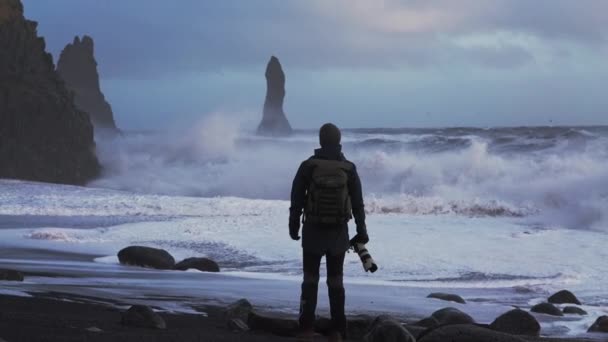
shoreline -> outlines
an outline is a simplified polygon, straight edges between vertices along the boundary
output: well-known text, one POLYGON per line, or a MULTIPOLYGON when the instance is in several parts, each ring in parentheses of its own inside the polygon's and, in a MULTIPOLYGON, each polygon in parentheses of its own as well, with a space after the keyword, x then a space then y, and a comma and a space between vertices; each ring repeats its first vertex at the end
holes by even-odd
MULTIPOLYGON (((239 332, 231 331, 227 326, 224 317, 226 306, 214 305, 199 306, 196 313, 181 313, 159 312, 159 315, 166 321, 166 329, 152 329, 126 326, 121 324, 121 315, 125 310, 106 303, 95 302, 95 298, 85 298, 56 293, 39 293, 29 297, 0 295, 0 337, 9 342, 29 341, 27 342, 53 341, 75 342, 79 341, 94 342, 110 341, 114 342, 129 341, 155 342, 174 341, 253 341, 286 341, 295 340, 294 338, 274 335, 270 333, 257 331, 239 332)), ((540 338, 526 337, 524 341, 537 342, 574 342, 597 341, 600 339, 574 338, 540 338)), ((264 314, 284 318, 284 312, 264 312, 264 314)), ((320 337, 314 341, 325 341, 320 337)), ((348 339, 348 341, 356 341, 361 339, 348 339)))

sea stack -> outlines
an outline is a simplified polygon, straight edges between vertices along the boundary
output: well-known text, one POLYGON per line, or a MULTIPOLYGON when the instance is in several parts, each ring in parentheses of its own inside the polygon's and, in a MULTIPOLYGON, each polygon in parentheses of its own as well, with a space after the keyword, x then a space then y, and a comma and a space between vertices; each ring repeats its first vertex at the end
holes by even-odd
POLYGON ((74 98, 76 106, 80 109, 88 113, 95 128, 104 130, 117 131, 112 110, 110 105, 106 100, 101 90, 97 68, 97 63, 94 56, 94 42, 92 38, 86 35, 80 39, 77 35, 74 39, 73 42, 67 45, 61 53, 57 65, 57 71, 65 82, 68 89, 74 93, 74 98))
POLYGON ((76 107, 70 93, 55 70, 51 55, 45 51, 45 40, 37 35, 37 23, 24 18, 21 0, 0 0, 0 178, 9 178, 71 184, 83 184, 97 175, 100 168, 95 152, 93 127, 87 114, 76 107))
POLYGON ((265 74, 267 85, 267 91, 265 100, 262 120, 258 127, 257 131, 258 135, 275 136, 284 136, 292 133, 292 129, 287 119, 283 110, 283 105, 285 94, 285 75, 278 59, 273 55, 267 65, 265 74))

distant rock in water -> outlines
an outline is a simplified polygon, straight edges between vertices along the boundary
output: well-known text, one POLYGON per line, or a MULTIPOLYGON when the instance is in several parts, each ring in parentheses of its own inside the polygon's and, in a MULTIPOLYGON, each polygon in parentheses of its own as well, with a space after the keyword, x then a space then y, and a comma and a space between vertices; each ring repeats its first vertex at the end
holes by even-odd
POLYGON ((265 75, 267 82, 267 91, 265 100, 262 120, 258 127, 257 132, 259 135, 278 136, 284 136, 292 133, 292 129, 287 119, 283 110, 283 105, 285 94, 285 75, 278 59, 274 56, 272 56, 267 66, 265 75))
POLYGON ((112 110, 110 105, 106 100, 100 88, 99 77, 97 69, 97 63, 94 56, 94 42, 92 38, 85 35, 82 39, 75 37, 72 43, 67 45, 61 53, 57 65, 57 71, 64 81, 69 90, 73 91, 75 96, 74 100, 77 107, 82 110, 88 113, 95 127, 104 129, 117 130, 114 119, 112 110))
POLYGON ((45 40, 37 35, 37 23, 24 18, 21 0, 0 0, 0 178, 11 178, 49 182, 73 184, 83 184, 98 175, 100 167, 94 151, 93 127, 87 114, 76 107, 72 97, 54 68, 52 56, 45 51, 45 40))

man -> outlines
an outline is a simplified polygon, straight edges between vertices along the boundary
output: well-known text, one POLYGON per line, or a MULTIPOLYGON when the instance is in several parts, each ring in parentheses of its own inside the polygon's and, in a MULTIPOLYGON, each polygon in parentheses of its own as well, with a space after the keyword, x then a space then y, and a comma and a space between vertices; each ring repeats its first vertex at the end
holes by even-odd
POLYGON ((301 163, 292 185, 289 225, 290 238, 299 241, 300 217, 303 213, 302 245, 303 253, 303 278, 299 321, 302 337, 312 337, 316 310, 320 263, 323 256, 326 256, 327 279, 332 325, 332 338, 338 341, 345 336, 346 330, 345 305, 345 292, 343 284, 343 269, 345 254, 350 246, 347 221, 354 216, 357 233, 354 240, 366 244, 369 240, 366 228, 364 206, 360 179, 357 173, 355 165, 344 157, 341 150, 341 131, 334 125, 329 123, 322 126, 319 132, 320 149, 316 149, 313 156, 301 163))

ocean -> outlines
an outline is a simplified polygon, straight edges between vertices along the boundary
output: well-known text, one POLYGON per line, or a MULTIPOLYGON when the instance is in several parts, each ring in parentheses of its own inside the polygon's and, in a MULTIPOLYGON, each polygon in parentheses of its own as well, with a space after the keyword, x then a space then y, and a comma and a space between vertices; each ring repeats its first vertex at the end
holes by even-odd
MULTIPOLYGON (((430 292, 443 291, 461 294, 470 303, 460 307, 485 324, 512 306, 527 308, 542 301, 555 290, 569 289, 579 296, 590 316, 556 320, 541 316, 544 331, 552 335, 578 335, 599 315, 608 313, 608 149, 608 127, 512 127, 506 128, 352 129, 343 130, 343 153, 356 165, 362 181, 371 242, 367 246, 381 268, 375 274, 365 273, 355 253, 349 254, 344 268, 349 312, 390 312, 421 317, 449 303, 424 298, 430 292)), ((248 296, 252 302, 288 312, 297 312, 301 250, 298 243, 289 239, 287 224, 291 182, 300 163, 311 155, 317 144, 316 131, 302 130, 287 138, 262 138, 240 130, 227 122, 215 119, 179 132, 125 132, 122 136, 97 139, 97 152, 104 169, 100 178, 83 187, 0 179, 0 267, 12 267, 38 273, 23 285, 0 284, 0 292, 21 293, 51 289, 105 297, 120 296, 134 298, 183 312, 198 296, 221 301, 248 296), (133 244, 164 248, 178 259, 194 256, 210 256, 222 266, 221 275, 203 275, 198 272, 136 270, 118 265, 116 251, 133 244)))

